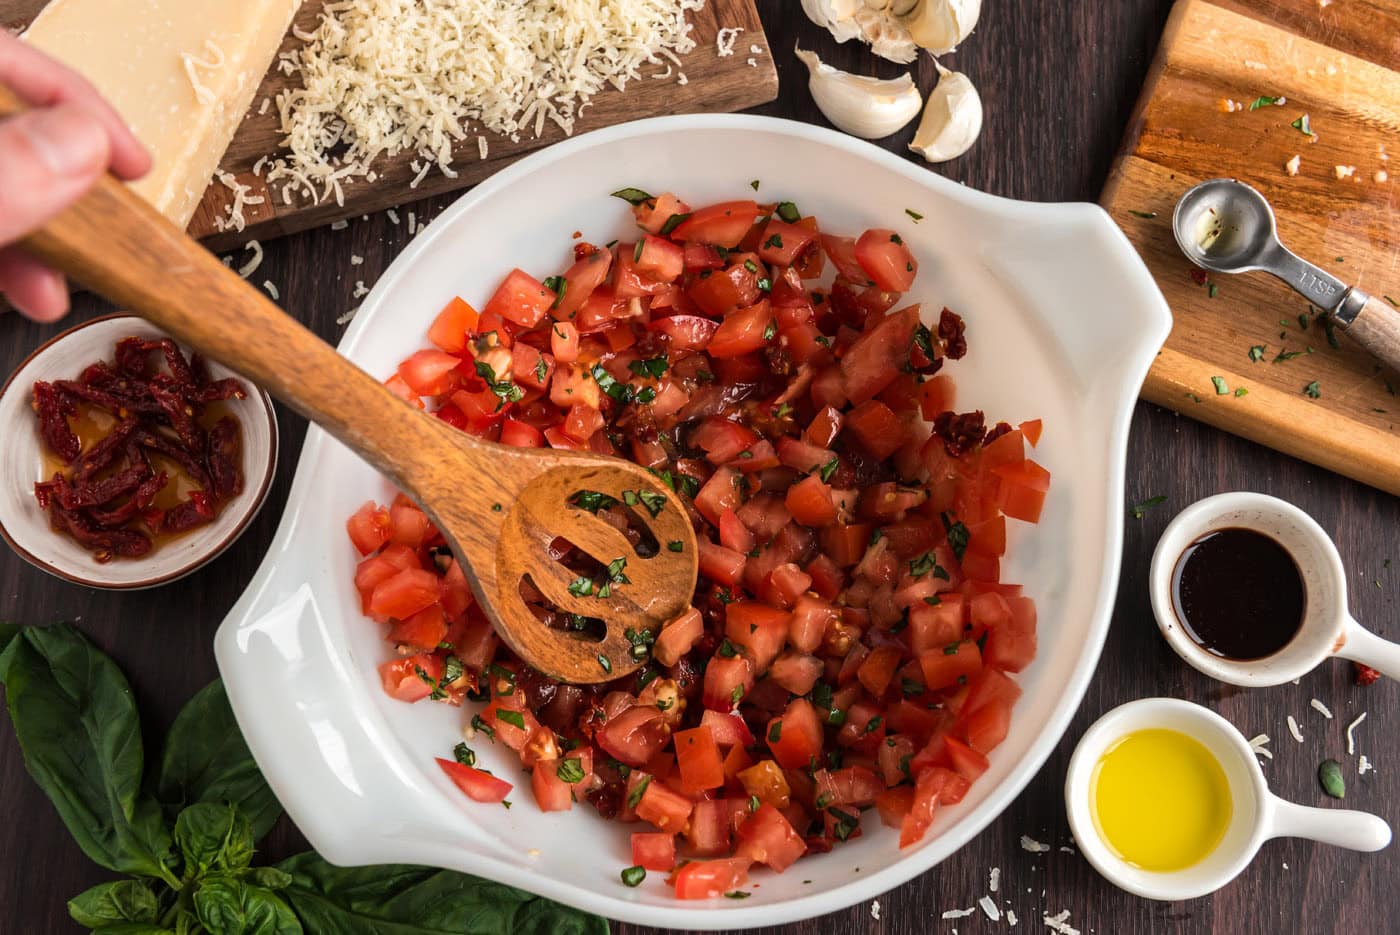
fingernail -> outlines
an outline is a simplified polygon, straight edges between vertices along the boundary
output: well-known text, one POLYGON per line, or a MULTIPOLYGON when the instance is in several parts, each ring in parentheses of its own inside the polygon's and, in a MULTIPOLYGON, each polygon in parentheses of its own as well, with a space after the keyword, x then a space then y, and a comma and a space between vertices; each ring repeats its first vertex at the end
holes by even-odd
POLYGON ((89 173, 104 167, 107 159, 107 141, 102 128, 89 115, 69 106, 60 106, 31 112, 22 117, 23 130, 46 169, 55 175, 66 176, 89 173))

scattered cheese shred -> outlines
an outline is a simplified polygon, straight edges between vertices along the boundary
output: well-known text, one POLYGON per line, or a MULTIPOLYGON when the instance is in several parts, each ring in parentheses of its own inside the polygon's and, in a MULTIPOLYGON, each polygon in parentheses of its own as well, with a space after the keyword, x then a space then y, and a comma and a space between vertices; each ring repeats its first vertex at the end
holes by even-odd
POLYGON ((989 872, 989 891, 993 893, 998 892, 1000 883, 1001 872, 999 867, 992 867, 989 872))
POLYGON ((1292 715, 1288 715, 1286 721, 1288 729, 1294 740, 1299 743, 1304 743, 1304 738, 1295 719, 1292 715))
POLYGON ((1353 177, 1356 170, 1356 166, 1336 165, 1334 168, 1335 175, 1338 180, 1342 180, 1353 177))
POLYGON ((357 280, 352 295, 355 298, 361 298, 369 293, 370 290, 366 287, 363 280, 357 280))
POLYGON ((716 45, 717 57, 721 58, 730 57, 735 54, 735 44, 740 34, 745 30, 741 27, 726 27, 718 30, 716 37, 716 45))
POLYGON ((264 258, 264 251, 258 240, 251 240, 245 245, 245 249, 250 250, 253 255, 246 263, 237 270, 239 276, 244 279, 248 279, 260 266, 264 258))
POLYGON ((393 208, 387 209, 386 214, 392 224, 396 226, 401 222, 398 214, 393 208))
POLYGON ((1347 748, 1348 755, 1355 755, 1355 751, 1354 730, 1368 717, 1365 711, 1352 722, 1348 726, 1346 730, 1347 748))
POLYGON ((944 911, 941 916, 941 919, 946 920, 956 919, 971 916, 977 911, 975 906, 965 909, 956 909, 944 911))
POLYGON ((1359 759, 1358 766, 1358 775, 1364 775, 1369 771, 1373 771, 1374 767, 1365 754, 1362 754, 1359 759))
POLYGON ((1021 847, 1025 850, 1032 853, 1043 853, 1051 851, 1050 845, 1035 840, 1026 835, 1021 835, 1020 840, 1021 847))
MULTIPOLYGON (((340 325, 344 325, 350 322, 355 317, 359 310, 359 307, 355 307, 340 316, 336 319, 336 323, 340 325)), ((476 731, 472 731, 472 734, 465 739, 469 740, 473 739, 476 731)), ((464 734, 472 728, 469 727, 464 730, 464 734)))
POLYGON ((1316 698, 1310 699, 1310 706, 1321 714, 1327 719, 1333 719, 1333 715, 1326 705, 1316 698))
POLYGON ((1299 154, 1294 154, 1285 164, 1285 170, 1289 176, 1298 176, 1301 163, 1301 158, 1299 154))
POLYGON ((1042 921, 1045 926, 1060 935, 1081 935, 1078 929, 1069 924, 1070 910, 1066 909, 1054 916, 1042 915, 1042 921))
POLYGON ((364 259, 362 256, 356 255, 352 255, 350 258, 350 264, 353 266, 358 266, 364 263, 364 259))
POLYGON ((1266 746, 1272 741, 1268 734, 1259 734, 1249 740, 1249 744, 1251 748, 1256 754, 1269 759, 1274 758, 1272 753, 1266 746))
POLYGON ((879 900, 877 899, 872 901, 870 909, 872 920, 879 921, 881 917, 881 908, 879 900))
POLYGON ((1008 908, 1005 914, 1009 925, 1013 927, 1018 924, 1018 918, 1014 910, 1008 908))
POLYGON ((253 196, 251 187, 238 181, 236 177, 227 171, 220 169, 215 171, 215 178, 233 193, 233 201, 227 208, 227 215, 214 218, 215 229, 219 231, 231 230, 241 232, 247 227, 243 209, 247 206, 262 204, 266 199, 262 196, 253 196))
POLYGON ((265 280, 263 283, 263 287, 274 301, 280 300, 280 293, 274 283, 269 280, 265 280))
POLYGON ((348 228, 349 222, 343 218, 330 223, 330 229, 333 231, 339 231, 348 228))
POLYGON ((367 176, 377 159, 409 152, 419 161, 415 185, 434 167, 451 176, 455 145, 467 140, 471 126, 514 139, 527 130, 539 137, 549 122, 571 135, 580 111, 594 95, 610 86, 621 91, 649 65, 662 65, 662 56, 689 53, 695 47, 686 13, 703 8, 705 0, 460 0, 450 3, 424 3, 419 0, 339 0, 326 6, 314 31, 293 30, 304 45, 279 57, 279 70, 298 79, 275 99, 287 156, 275 161, 268 177, 310 200, 341 199, 343 182, 367 176))
POLYGON ((1000 922, 1001 912, 989 896, 984 895, 978 899, 978 905, 991 922, 1000 922))

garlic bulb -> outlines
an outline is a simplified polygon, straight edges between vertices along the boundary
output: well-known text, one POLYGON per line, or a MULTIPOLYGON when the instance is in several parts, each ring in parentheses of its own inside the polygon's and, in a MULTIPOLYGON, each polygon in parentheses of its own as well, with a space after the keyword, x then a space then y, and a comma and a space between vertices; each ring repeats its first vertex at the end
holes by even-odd
POLYGON ((963 154, 973 145, 981 131, 983 120, 983 108, 978 92, 966 75, 948 70, 939 65, 940 80, 934 91, 930 93, 922 119, 910 148, 919 153, 929 162, 946 162, 963 154))
POLYGON ((917 48, 899 17, 913 10, 918 0, 802 0, 802 7, 808 18, 829 31, 837 42, 845 42, 855 37, 869 45, 876 54, 898 63, 910 63, 916 58, 917 48))
POLYGON ((897 132, 917 116, 922 106, 922 98, 910 75, 906 73, 898 78, 885 80, 846 73, 823 63, 815 53, 799 49, 794 53, 809 69, 809 88, 819 109, 835 126, 847 133, 865 139, 879 139, 897 132))
POLYGON ((951 52, 971 33, 980 16, 981 0, 918 0, 911 13, 904 17, 902 22, 914 42, 938 56, 951 52))

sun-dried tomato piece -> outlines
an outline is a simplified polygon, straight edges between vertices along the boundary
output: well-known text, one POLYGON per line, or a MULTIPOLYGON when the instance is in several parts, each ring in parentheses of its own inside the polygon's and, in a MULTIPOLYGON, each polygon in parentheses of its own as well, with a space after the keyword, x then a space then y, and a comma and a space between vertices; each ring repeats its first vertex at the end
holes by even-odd
POLYGON ((85 483, 110 466, 120 454, 124 452, 140 427, 140 423, 135 417, 130 417, 117 424, 111 432, 81 456, 71 478, 74 483, 85 483))
POLYGON ((204 465, 189 452, 171 440, 152 430, 143 428, 136 434, 136 439, 142 446, 174 461, 202 487, 207 488, 210 484, 210 477, 204 465))
POLYGON ((154 473, 138 450, 130 451, 126 466, 102 479, 71 485, 59 492, 58 500, 65 509, 73 510, 86 507, 103 506, 118 498, 132 493, 154 473), (133 452, 136 457, 129 457, 133 452))
POLYGON ((240 448, 237 421, 229 417, 224 417, 209 431, 209 455, 208 460, 213 494, 221 501, 232 499, 242 492, 243 476, 238 466, 240 448))
POLYGON ((190 453, 198 457, 205 453, 207 446, 207 439, 204 431, 195 420, 195 414, 192 408, 179 394, 168 388, 152 383, 150 387, 151 396, 159 405, 169 423, 190 453))
POLYGON ((985 435, 985 417, 982 411, 978 410, 969 413, 957 414, 949 411, 941 413, 936 417, 934 424, 934 433, 943 439, 946 449, 951 456, 957 457, 971 450, 981 443, 985 435))
POLYGON ((1364 686, 1372 684, 1378 680, 1380 676, 1380 672, 1376 669, 1361 663, 1353 662, 1355 670, 1355 681, 1357 685, 1364 686))
POLYGON ((141 483, 124 503, 110 510, 91 510, 89 514, 94 521, 105 528, 109 528, 129 522, 147 510, 154 498, 168 483, 169 478, 165 471, 151 475, 141 483))
POLYGON ((71 463, 79 456, 81 449, 80 442, 68 423, 67 417, 75 412, 72 400, 53 384, 45 381, 37 381, 33 388, 36 411, 39 417, 41 433, 47 445, 64 463, 71 463))
POLYGON ((101 529, 78 513, 66 510, 51 501, 50 510, 51 523, 57 531, 65 532, 82 545, 92 551, 98 562, 105 563, 115 557, 139 557, 151 552, 152 540, 143 533, 122 529, 101 529))
POLYGON ((938 328, 938 337, 944 348, 945 357, 956 360, 964 357, 967 351, 967 343, 965 337, 965 323, 961 317, 945 307, 941 312, 938 328))
POLYGON ((212 521, 217 515, 212 499, 203 491, 192 491, 187 500, 166 511, 161 521, 161 531, 170 534, 184 532, 212 521))

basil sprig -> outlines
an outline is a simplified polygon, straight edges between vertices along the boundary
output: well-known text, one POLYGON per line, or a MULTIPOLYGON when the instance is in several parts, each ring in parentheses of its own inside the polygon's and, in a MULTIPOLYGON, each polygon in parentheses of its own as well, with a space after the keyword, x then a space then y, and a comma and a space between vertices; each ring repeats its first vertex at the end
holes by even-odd
POLYGON ((392 930, 396 935, 454 934, 607 935, 607 922, 502 884, 450 871, 403 865, 339 868, 308 851, 273 866, 252 866, 256 843, 281 816, 281 808, 258 769, 236 725, 221 682, 216 681, 198 693, 177 716, 148 782, 140 719, 130 687, 120 669, 78 631, 65 623, 41 628, 0 624, 0 680, 27 769, 52 802, 81 850, 100 866, 129 877, 96 885, 68 901, 73 920, 95 932, 128 935, 371 935, 392 930))

